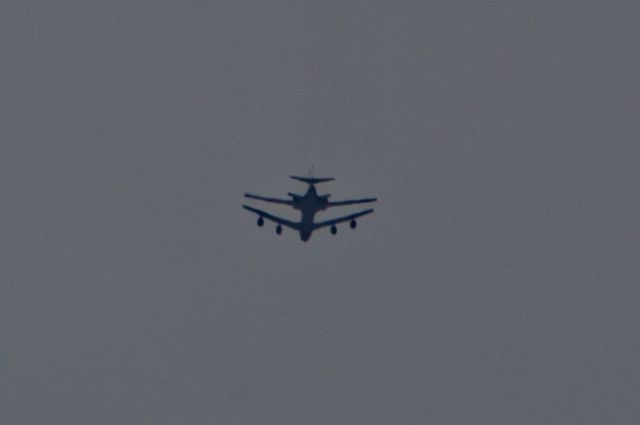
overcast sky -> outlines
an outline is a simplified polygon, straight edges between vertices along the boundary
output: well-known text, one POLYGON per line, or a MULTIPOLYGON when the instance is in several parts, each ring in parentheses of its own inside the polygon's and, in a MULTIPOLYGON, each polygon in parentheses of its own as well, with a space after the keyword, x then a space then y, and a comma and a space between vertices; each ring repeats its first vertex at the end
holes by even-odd
MULTIPOLYGON (((640 199, 640 9, 637 2, 290 1, 22 1, 4 1, 0 9, 0 416, 2 425, 245 424, 639 424, 640 364, 640 199), (278 237, 271 222, 258 229, 254 216, 241 208, 244 191, 279 197, 306 188, 286 176, 307 173, 312 164, 316 175, 337 178, 319 187, 336 198, 378 196, 375 213, 361 219, 355 232, 343 224, 335 237, 324 228, 305 244, 288 228, 278 237)), ((267 210, 294 219, 296 212, 269 205, 267 210)), ((359 210, 347 207, 320 214, 324 218, 359 210)))

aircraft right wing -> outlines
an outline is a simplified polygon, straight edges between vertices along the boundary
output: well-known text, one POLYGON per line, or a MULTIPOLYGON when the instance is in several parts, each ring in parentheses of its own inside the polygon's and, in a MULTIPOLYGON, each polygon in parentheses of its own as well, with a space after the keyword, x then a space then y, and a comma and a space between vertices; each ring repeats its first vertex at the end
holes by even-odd
POLYGON ((292 201, 290 200, 273 198, 260 196, 247 193, 246 192, 244 196, 248 198, 255 199, 267 202, 282 204, 291 206, 292 205, 292 201))
POLYGON ((353 200, 335 201, 329 201, 327 205, 328 207, 341 206, 354 204, 365 203, 373 202, 377 201, 377 198, 368 198, 364 199, 353 200))
POLYGON ((358 217, 366 215, 371 213, 375 210, 369 209, 357 213, 342 217, 321 222, 314 223, 313 228, 315 230, 320 228, 337 224, 343 222, 350 221, 358 217))
POLYGON ((300 223, 293 222, 273 215, 261 210, 245 205, 243 205, 243 209, 244 208, 252 212, 257 214, 261 217, 268 219, 274 222, 291 228, 298 231, 300 230, 300 223))

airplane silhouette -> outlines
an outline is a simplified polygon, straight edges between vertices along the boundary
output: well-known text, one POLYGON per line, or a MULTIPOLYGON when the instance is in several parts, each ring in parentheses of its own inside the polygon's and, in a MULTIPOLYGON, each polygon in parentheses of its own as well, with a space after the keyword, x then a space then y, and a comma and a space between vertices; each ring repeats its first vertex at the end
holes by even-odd
POLYGON ((334 236, 337 232, 336 224, 343 222, 350 221, 350 228, 355 229, 357 225, 356 218, 372 213, 374 209, 369 209, 350 215, 320 222, 314 222, 314 217, 317 212, 331 207, 373 202, 377 201, 377 198, 371 198, 339 201, 335 202, 329 201, 330 194, 318 195, 315 185, 321 183, 334 180, 334 178, 322 178, 290 176, 291 178, 308 184, 307 192, 303 195, 299 195, 289 192, 290 199, 281 199, 266 197, 245 193, 245 197, 258 200, 290 206, 301 212, 301 222, 295 222, 278 217, 261 210, 245 205, 243 207, 259 216, 257 223, 262 228, 265 218, 277 223, 276 232, 279 236, 282 232, 282 225, 298 231, 302 241, 308 241, 314 231, 324 227, 331 226, 330 231, 334 236))

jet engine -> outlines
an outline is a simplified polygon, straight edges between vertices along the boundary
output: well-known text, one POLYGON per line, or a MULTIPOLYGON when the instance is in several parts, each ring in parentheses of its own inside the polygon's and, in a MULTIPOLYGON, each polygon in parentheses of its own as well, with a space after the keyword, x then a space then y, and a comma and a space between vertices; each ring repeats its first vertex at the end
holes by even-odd
POLYGON ((334 225, 332 225, 330 230, 331 234, 335 235, 337 232, 337 227, 334 225))
POLYGON ((355 219, 353 219, 352 221, 351 219, 350 225, 351 229, 355 229, 357 227, 357 223, 355 219))
POLYGON ((282 227, 279 223, 276 228, 276 232, 279 236, 282 232, 282 227))
POLYGON ((264 225, 264 221, 263 217, 260 216, 257 221, 257 225, 260 227, 262 227, 264 225))

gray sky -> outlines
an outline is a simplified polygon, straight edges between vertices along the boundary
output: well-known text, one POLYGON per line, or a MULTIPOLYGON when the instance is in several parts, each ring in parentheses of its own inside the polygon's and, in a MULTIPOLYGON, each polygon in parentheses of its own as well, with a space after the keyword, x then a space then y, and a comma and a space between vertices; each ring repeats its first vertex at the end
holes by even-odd
MULTIPOLYGON (((368 1, 49 2, 5 1, 0 9, 0 422, 7 425, 56 424, 633 424, 640 422, 639 254, 640 10, 636 2, 534 2, 368 1), (323 187, 336 198, 378 196, 377 213, 362 219, 356 232, 343 225, 336 237, 320 231, 305 245, 287 229, 279 238, 270 224, 259 230, 254 216, 241 209, 243 191, 279 196, 305 188, 286 176, 306 173, 313 163, 316 173, 338 178, 323 187)), ((268 210, 293 218, 292 212, 274 206, 268 210)))

